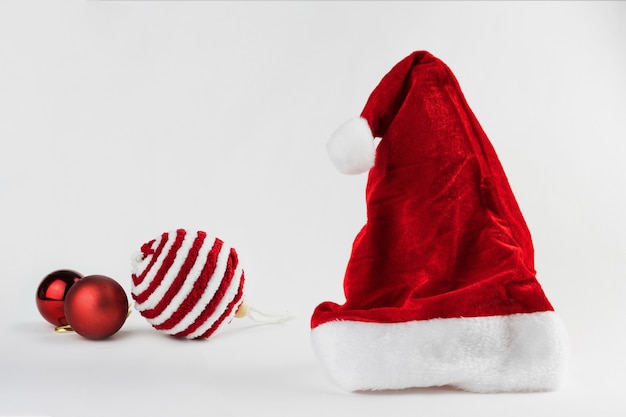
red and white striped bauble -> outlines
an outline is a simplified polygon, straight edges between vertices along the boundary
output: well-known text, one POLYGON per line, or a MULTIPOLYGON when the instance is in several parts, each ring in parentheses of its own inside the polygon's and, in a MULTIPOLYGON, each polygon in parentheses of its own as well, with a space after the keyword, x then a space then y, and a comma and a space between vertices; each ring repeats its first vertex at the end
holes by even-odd
POLYGON ((237 252, 217 237, 213 237, 202 231, 189 232, 182 228, 175 231, 163 233, 160 237, 142 245, 141 250, 132 260, 132 285, 131 294, 135 302, 135 307, 150 323, 154 328, 167 334, 182 338, 195 339, 207 338, 224 325, 230 322, 243 301, 244 273, 239 263, 237 252))

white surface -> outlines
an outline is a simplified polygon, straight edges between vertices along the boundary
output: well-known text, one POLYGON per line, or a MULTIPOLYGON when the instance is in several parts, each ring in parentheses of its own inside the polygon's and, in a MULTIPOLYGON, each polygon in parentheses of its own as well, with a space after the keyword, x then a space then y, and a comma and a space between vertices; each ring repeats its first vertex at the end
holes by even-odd
POLYGON ((13 2, 0 2, 0 231, 0 312, 3 318, 0 354, 0 415, 101 416, 135 416, 428 415, 539 416, 546 415, 624 415, 626 408, 622 393, 625 364, 626 220, 625 164, 626 60, 625 3, 393 2, 276 2, 13 2), (354 395, 337 389, 323 373, 310 347, 308 321, 314 305, 325 300, 342 301, 341 282, 350 247, 365 218, 364 176, 348 177, 335 172, 325 154, 328 136, 347 119, 359 114, 369 93, 391 66, 415 49, 428 49, 453 69, 473 109, 497 150, 533 234, 540 282, 567 326, 572 344, 571 370, 566 386, 555 393, 484 395, 437 389, 354 395), (130 289, 130 256, 155 234, 178 227, 205 229, 236 247, 247 274, 247 301, 271 311, 291 310, 299 318, 281 326, 254 326, 244 318, 207 342, 177 341, 155 332, 139 314, 133 314, 120 333, 107 341, 92 342, 72 334, 56 335, 35 310, 34 291, 43 276, 59 267, 112 276, 130 289))

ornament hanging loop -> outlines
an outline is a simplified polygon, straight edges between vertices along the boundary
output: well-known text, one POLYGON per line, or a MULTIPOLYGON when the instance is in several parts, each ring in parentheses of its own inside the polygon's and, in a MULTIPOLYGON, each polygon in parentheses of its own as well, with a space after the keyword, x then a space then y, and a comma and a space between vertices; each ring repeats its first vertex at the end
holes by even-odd
POLYGON ((259 310, 245 303, 242 303, 235 314, 235 318, 242 318, 247 317, 254 321, 258 323, 265 324, 278 324, 286 322, 294 318, 291 314, 270 314, 259 310))
POLYGON ((75 332, 69 324, 67 325, 63 325, 55 327, 54 331, 57 333, 64 333, 75 332))
POLYGON ((237 310, 235 314, 235 317, 238 318, 243 318, 247 316, 249 312, 249 307, 247 304, 243 303, 242 303, 237 310))

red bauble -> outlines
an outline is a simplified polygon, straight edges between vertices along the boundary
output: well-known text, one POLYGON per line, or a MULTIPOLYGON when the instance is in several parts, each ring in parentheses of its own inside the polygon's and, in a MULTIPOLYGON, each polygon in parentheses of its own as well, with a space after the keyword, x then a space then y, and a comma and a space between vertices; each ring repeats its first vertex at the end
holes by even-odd
POLYGON ((56 326, 68 325, 64 311, 64 303, 67 293, 74 283, 81 279, 84 275, 72 270, 57 270, 47 275, 41 282, 38 287, 36 295, 36 304, 39 311, 45 320, 56 326))
POLYGON ((65 315, 69 324, 75 332, 89 339, 101 339, 112 335, 120 329, 126 320, 128 309, 128 300, 125 292, 121 285, 111 278, 101 275, 91 275, 83 278, 71 287, 66 296, 65 303, 65 315))

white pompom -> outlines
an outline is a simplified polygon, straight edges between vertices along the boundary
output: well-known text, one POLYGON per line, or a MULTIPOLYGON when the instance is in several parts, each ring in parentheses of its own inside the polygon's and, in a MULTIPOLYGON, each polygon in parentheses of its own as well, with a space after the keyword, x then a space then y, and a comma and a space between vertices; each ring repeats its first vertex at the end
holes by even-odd
POLYGON ((368 123, 363 117, 357 117, 349 120, 340 127, 331 137, 327 145, 327 149, 330 159, 338 170, 345 174, 360 174, 366 172, 374 165, 375 153, 375 149, 374 138, 368 123))

